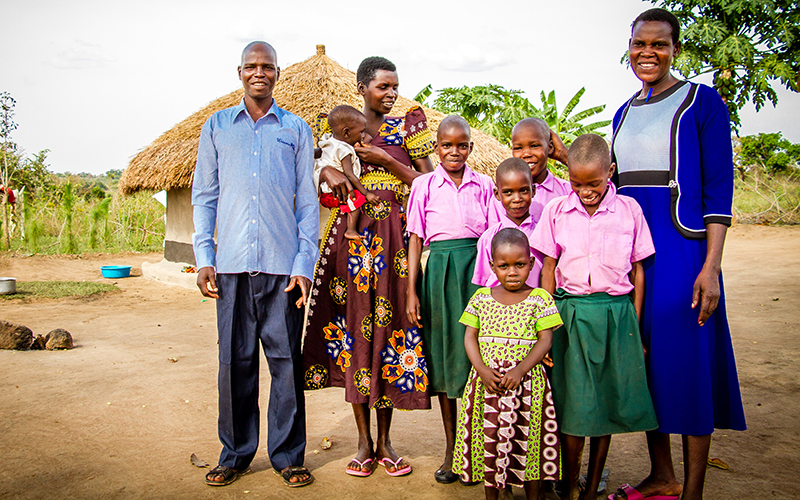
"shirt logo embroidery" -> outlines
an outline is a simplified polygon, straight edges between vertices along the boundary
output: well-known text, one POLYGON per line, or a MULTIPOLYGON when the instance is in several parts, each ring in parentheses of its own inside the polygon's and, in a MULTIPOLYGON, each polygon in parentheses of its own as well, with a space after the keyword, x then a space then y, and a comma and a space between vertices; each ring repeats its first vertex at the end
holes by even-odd
POLYGON ((279 137, 275 139, 277 140, 277 142, 285 145, 291 147, 294 152, 296 148, 294 143, 288 142, 279 137))

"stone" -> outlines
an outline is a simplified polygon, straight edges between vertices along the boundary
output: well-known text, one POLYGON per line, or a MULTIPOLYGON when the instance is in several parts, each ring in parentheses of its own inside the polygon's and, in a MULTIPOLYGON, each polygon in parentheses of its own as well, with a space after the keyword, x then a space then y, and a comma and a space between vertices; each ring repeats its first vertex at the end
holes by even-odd
POLYGON ((41 335, 37 335, 33 340, 33 342, 30 348, 32 350, 45 350, 46 348, 46 343, 45 338, 41 335))
POLYGON ((46 348, 48 350, 54 350, 73 349, 73 340, 71 334, 65 330, 60 328, 51 331, 45 336, 46 348))
POLYGON ((0 320, 0 349, 19 350, 29 350, 33 342, 33 333, 28 327, 0 320))

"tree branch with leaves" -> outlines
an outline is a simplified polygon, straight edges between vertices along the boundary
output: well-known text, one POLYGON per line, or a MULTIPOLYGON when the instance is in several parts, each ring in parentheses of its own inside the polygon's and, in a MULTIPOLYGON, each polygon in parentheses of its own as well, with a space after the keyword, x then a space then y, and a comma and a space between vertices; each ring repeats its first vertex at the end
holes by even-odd
POLYGON ((672 11, 682 24, 682 53, 674 62, 675 69, 687 78, 712 72, 714 87, 726 103, 731 121, 736 128, 740 125, 739 111, 751 100, 758 112, 768 100, 774 107, 778 102, 776 84, 794 92, 800 91, 800 9, 796 0, 658 0, 658 6, 672 11))
POLYGON ((9 192, 11 188, 11 175, 13 171, 10 164, 10 157, 16 148, 15 144, 11 141, 11 132, 18 127, 14 120, 14 110, 16 102, 12 96, 5 91, 0 94, 0 139, 2 139, 2 167, 0 170, 0 183, 3 187, 2 196, 0 199, 2 205, 3 217, 3 227, 5 235, 6 244, 6 248, 10 248, 10 227, 8 209, 9 192))
POLYGON ((507 89, 499 85, 490 84, 485 86, 463 87, 449 87, 439 90, 432 103, 427 103, 433 92, 431 85, 427 86, 415 96, 415 100, 446 114, 457 114, 465 118, 470 125, 479 129, 506 144, 510 143, 512 130, 515 124, 524 118, 535 117, 545 120, 553 131, 568 145, 579 135, 591 132, 600 133, 597 129, 607 126, 612 122, 607 120, 586 124, 583 121, 603 111, 606 105, 595 106, 571 115, 586 90, 582 87, 570 100, 565 108, 559 112, 556 101, 555 91, 540 93, 541 107, 536 107, 524 96, 521 90, 507 89))

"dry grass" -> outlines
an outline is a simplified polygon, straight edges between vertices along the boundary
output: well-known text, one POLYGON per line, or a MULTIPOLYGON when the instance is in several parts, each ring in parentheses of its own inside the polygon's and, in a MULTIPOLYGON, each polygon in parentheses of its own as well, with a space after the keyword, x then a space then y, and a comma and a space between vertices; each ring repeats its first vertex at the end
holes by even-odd
MULTIPOLYGON (((239 89, 213 101, 163 134, 134 157, 123 174, 119 184, 121 193, 127 195, 145 189, 155 190, 191 187, 200 133, 204 123, 214 112, 238 104, 244 92, 239 89)), ((324 46, 317 46, 317 54, 304 61, 290 66, 283 71, 274 91, 274 97, 279 106, 297 115, 310 125, 319 113, 328 112, 337 105, 348 104, 361 110, 363 100, 356 90, 356 74, 344 68, 324 54, 324 46)), ((470 157, 470 166, 476 170, 493 176, 497 164, 511 156, 510 149, 486 134, 473 128, 471 133, 476 147, 470 157)), ((427 117, 429 126, 434 134, 445 115, 432 109, 423 107, 427 117)), ((400 96, 393 110, 393 115, 403 116, 408 109, 420 104, 400 96)), ((439 161, 434 154, 434 163, 439 161)))
POLYGON ((765 173, 760 169, 751 169, 743 180, 738 175, 735 182, 734 199, 734 214, 738 222, 745 223, 770 224, 800 224, 800 170, 793 168, 788 171, 770 175, 765 173))

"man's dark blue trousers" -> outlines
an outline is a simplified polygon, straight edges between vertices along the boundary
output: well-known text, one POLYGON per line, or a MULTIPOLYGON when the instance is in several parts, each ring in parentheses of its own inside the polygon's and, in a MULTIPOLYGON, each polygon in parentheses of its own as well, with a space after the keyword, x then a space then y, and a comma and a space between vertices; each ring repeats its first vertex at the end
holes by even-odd
POLYGON ((258 448, 260 423, 259 398, 259 341, 269 364, 271 383, 267 419, 268 425, 267 448, 272 467, 279 471, 291 465, 303 465, 306 442, 306 431, 302 371, 301 342, 303 311, 295 306, 295 302, 301 295, 299 284, 290 292, 283 292, 290 280, 289 276, 280 275, 240 273, 236 274, 216 274, 219 297, 217 301, 217 317, 219 340, 219 410, 218 431, 223 447, 218 463, 241 472, 248 468, 258 448))

